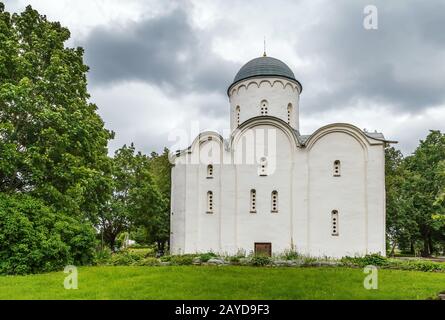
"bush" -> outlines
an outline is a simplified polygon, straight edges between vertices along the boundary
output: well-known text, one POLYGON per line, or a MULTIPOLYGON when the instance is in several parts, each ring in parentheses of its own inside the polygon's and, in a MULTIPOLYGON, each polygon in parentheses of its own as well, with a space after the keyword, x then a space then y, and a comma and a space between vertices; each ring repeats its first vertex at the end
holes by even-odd
POLYGON ((210 260, 212 258, 214 258, 218 256, 214 253, 212 252, 208 252, 206 253, 201 254, 200 253, 199 258, 201 262, 206 262, 210 260))
POLYGON ((388 259, 378 254, 369 254, 371 255, 366 255, 362 257, 351 257, 347 256, 342 258, 341 262, 346 265, 352 265, 362 267, 364 267, 368 265, 380 266, 384 266, 388 264, 388 259))
POLYGON ((113 265, 126 266, 137 265, 140 261, 144 259, 145 257, 143 253, 133 252, 129 250, 123 250, 113 255, 111 260, 111 264, 113 265))
POLYGON ((136 264, 139 266, 156 266, 160 265, 160 261, 157 258, 153 257, 146 257, 146 258, 139 260, 136 264))
POLYGON ((301 264, 304 266, 313 266, 320 260, 316 257, 308 256, 303 256, 302 259, 303 263, 301 264))
POLYGON ((398 263, 398 268, 408 270, 414 270, 428 272, 445 272, 445 264, 443 263, 436 262, 424 260, 409 260, 407 261, 403 261, 400 263, 398 263))
POLYGON ((296 260, 300 258, 301 258, 300 254, 293 250, 285 250, 283 254, 283 259, 286 260, 296 260))
POLYGON ((56 212, 41 201, 26 195, 12 195, 0 194, 0 274, 21 274, 45 272, 61 269, 68 264, 79 265, 92 263, 94 259, 96 241, 94 228, 88 223, 83 223, 60 212, 56 212))
POLYGON ((102 265, 110 264, 111 262, 112 256, 112 252, 110 248, 108 247, 104 247, 104 248, 97 250, 95 256, 94 260, 95 264, 102 265))
POLYGON ((178 255, 170 256, 170 260, 169 260, 172 265, 189 265, 193 264, 193 261, 196 256, 197 255, 188 254, 184 254, 186 255, 178 255))
POLYGON ((230 264, 236 265, 240 264, 241 260, 242 259, 238 256, 231 256, 227 258, 229 259, 228 260, 230 264))
POLYGON ((144 247, 138 248, 134 247, 130 247, 125 250, 127 250, 133 253, 140 255, 144 257, 155 257, 156 253, 153 249, 154 248, 144 247))
POLYGON ((161 262, 170 262, 172 257, 171 255, 165 255, 163 256, 162 256, 159 258, 161 262))
POLYGON ((258 255, 254 255, 250 260, 250 264, 254 266, 264 266, 269 265, 272 263, 272 259, 270 257, 266 256, 258 255))

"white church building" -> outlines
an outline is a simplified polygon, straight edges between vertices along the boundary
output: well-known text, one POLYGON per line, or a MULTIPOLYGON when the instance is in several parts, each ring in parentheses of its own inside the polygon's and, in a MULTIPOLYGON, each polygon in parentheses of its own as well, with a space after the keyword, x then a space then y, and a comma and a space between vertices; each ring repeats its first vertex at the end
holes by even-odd
POLYGON ((294 250, 305 255, 337 257, 375 253, 385 254, 385 168, 384 147, 388 142, 381 133, 363 131, 349 123, 333 123, 322 127, 309 135, 301 134, 299 128, 299 104, 302 86, 290 68, 280 60, 264 55, 248 62, 239 71, 227 91, 230 105, 230 135, 225 139, 217 132, 202 132, 187 149, 178 151, 172 155, 171 234, 170 245, 171 253, 178 254, 213 251, 220 254, 253 253, 277 254, 289 250, 294 250))

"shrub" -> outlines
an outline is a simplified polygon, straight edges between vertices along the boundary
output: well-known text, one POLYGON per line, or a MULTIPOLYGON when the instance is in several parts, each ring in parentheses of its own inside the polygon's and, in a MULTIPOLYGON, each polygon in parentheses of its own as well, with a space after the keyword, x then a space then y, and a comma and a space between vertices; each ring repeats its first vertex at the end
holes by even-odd
POLYGON ((156 266, 160 265, 160 261, 157 258, 153 257, 147 257, 143 259, 138 261, 137 264, 139 266, 156 266))
POLYGON ((254 266, 264 266, 269 265, 272 263, 272 259, 270 257, 261 255, 254 255, 250 260, 250 264, 254 266))
POLYGON ((46 272, 60 269, 69 264, 80 265, 92 263, 94 259, 96 241, 94 228, 88 223, 81 222, 60 212, 56 212, 41 201, 26 195, 14 195, 0 194, 0 274, 20 274, 46 272))
POLYGON ((342 258, 341 262, 346 265, 352 265, 362 267, 364 267, 368 265, 380 266, 384 266, 388 264, 388 259, 378 254, 369 254, 371 255, 366 255, 362 257, 351 257, 347 256, 342 258))
POLYGON ((201 254, 200 253, 199 258, 201 262, 206 262, 210 260, 212 258, 214 258, 218 256, 214 253, 212 252, 208 252, 206 253, 201 254))
POLYGON ((285 250, 283 254, 283 259, 286 260, 296 260, 300 258, 301 256, 296 251, 292 250, 285 250))
POLYGON ((112 252, 110 248, 108 247, 104 247, 104 248, 97 250, 95 254, 94 260, 95 264, 102 265, 111 264, 112 254, 112 252))
POLYGON ((137 248, 133 247, 128 247, 127 250, 133 253, 140 255, 144 257, 155 257, 156 253, 152 248, 146 247, 137 248))
POLYGON ((437 262, 421 260, 407 260, 409 261, 404 261, 398 266, 402 269, 415 270, 427 272, 432 272, 430 271, 439 272, 437 271, 444 272, 445 270, 445 264, 437 262))
POLYGON ((172 258, 172 256, 170 255, 163 255, 165 256, 161 256, 160 259, 161 262, 170 262, 172 258))
POLYGON ((138 253, 133 252, 128 250, 123 250, 113 255, 111 260, 111 264, 114 265, 124 266, 137 265, 140 261, 144 259, 144 254, 138 253))
POLYGON ((193 261, 196 256, 197 255, 188 254, 184 254, 186 255, 177 255, 171 256, 170 261, 171 264, 176 265, 189 265, 193 264, 193 261))
POLYGON ((313 266, 317 263, 319 259, 315 257, 309 256, 303 256, 302 258, 303 262, 302 265, 305 266, 313 266))
POLYGON ((236 265, 240 264, 241 260, 240 262, 241 258, 238 256, 231 256, 227 258, 229 259, 228 260, 230 264, 236 265))

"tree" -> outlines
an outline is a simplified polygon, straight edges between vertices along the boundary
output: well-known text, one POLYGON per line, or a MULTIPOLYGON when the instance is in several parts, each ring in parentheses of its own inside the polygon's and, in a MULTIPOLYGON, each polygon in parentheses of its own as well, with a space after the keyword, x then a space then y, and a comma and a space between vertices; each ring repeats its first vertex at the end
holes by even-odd
POLYGON ((105 129, 103 121, 97 113, 96 106, 88 102, 86 73, 89 68, 83 64, 83 48, 66 48, 63 43, 70 38, 70 31, 56 22, 51 22, 29 6, 20 14, 10 14, 4 11, 4 4, 0 2, 0 151, 2 155, 0 159, 0 192, 11 193, 27 193, 42 200, 47 204, 70 215, 95 221, 100 206, 105 202, 110 192, 110 162, 107 156, 107 142, 114 135, 105 129))
POLYGON ((445 135, 438 131, 431 130, 425 140, 421 140, 419 145, 413 154, 405 158, 402 157, 401 153, 393 148, 385 149, 386 167, 386 189, 387 211, 387 237, 392 246, 391 253, 394 253, 395 245, 404 250, 408 248, 414 253, 416 243, 421 243, 421 252, 422 256, 428 256, 442 248, 445 241, 445 204, 444 200, 445 180, 445 135))
POLYGON ((388 240, 391 246, 390 255, 394 255, 395 248, 403 243, 408 239, 409 242, 412 226, 412 222, 409 215, 406 214, 406 210, 403 209, 403 202, 400 191, 402 185, 403 185, 405 172, 402 167, 403 160, 403 156, 401 152, 393 147, 387 147, 385 150, 385 174, 386 196, 386 231, 388 240))
POLYGON ((170 208, 171 186, 171 171, 172 165, 169 160, 169 151, 166 147, 161 155, 154 152, 151 153, 150 162, 150 171, 154 178, 154 180, 160 191, 163 201, 161 205, 161 209, 157 212, 157 214, 151 221, 148 234, 151 241, 157 243, 158 249, 161 252, 165 252, 165 244, 169 241, 170 235, 170 208))
POLYGON ((111 199, 105 205, 100 215, 100 227, 102 231, 105 242, 114 250, 117 236, 122 232, 137 228, 141 226, 147 228, 156 223, 159 212, 163 210, 164 201, 160 192, 150 172, 149 165, 150 161, 148 157, 139 152, 136 153, 135 147, 132 143, 129 147, 125 145, 116 151, 113 159, 112 174, 112 184, 113 190, 111 199))
POLYGON ((399 239, 408 238, 412 248, 414 241, 419 240, 422 244, 421 252, 423 256, 428 256, 437 251, 436 244, 444 242, 444 204, 440 199, 445 186, 443 171, 443 163, 445 159, 445 135, 438 131, 432 130, 425 140, 421 140, 419 145, 413 154, 404 159, 394 174, 390 172, 387 179, 388 219, 389 237, 395 229, 399 239))
POLYGON ((30 196, 21 194, 11 195, 0 192, 0 274, 21 274, 53 271, 70 264, 78 265, 87 263, 92 261, 95 249, 95 231, 91 225, 80 222, 76 219, 68 216, 62 212, 56 212, 41 201, 30 196))
POLYGON ((434 245, 435 240, 443 239, 443 234, 437 228, 437 222, 434 216, 443 210, 443 206, 436 202, 442 191, 445 185, 441 176, 440 164, 445 160, 445 135, 438 131, 432 130, 425 140, 421 140, 419 147, 415 150, 414 154, 406 159, 406 167, 416 178, 410 186, 412 193, 412 206, 416 219, 423 244, 422 255, 427 256, 435 252, 434 245))

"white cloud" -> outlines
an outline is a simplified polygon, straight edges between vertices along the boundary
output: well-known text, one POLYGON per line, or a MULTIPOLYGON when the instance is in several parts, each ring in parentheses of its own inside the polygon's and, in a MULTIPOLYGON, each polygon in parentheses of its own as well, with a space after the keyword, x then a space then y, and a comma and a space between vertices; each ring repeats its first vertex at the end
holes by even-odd
POLYGON ((191 129, 198 124, 200 131, 209 130, 223 132, 226 125, 224 119, 228 119, 228 107, 227 114, 222 117, 215 117, 205 109, 219 108, 224 97, 213 93, 199 95, 192 93, 181 96, 169 95, 157 87, 141 82, 126 82, 107 87, 98 87, 91 90, 91 101, 99 106, 99 113, 103 119, 108 129, 115 131, 116 135, 114 140, 110 142, 110 152, 123 145, 132 142, 140 149, 148 153, 152 151, 162 151, 164 146, 171 148, 175 141, 169 141, 169 137, 172 133, 180 131, 187 135, 181 144, 182 148, 188 146, 195 137, 197 133, 191 129))
POLYGON ((309 134, 315 131, 319 127, 330 123, 341 122, 351 123, 361 129, 365 129, 370 132, 376 131, 384 133, 386 139, 398 141, 395 147, 401 150, 404 155, 409 155, 418 146, 419 140, 425 138, 430 130, 444 130, 445 126, 444 122, 445 116, 445 105, 430 108, 421 113, 415 114, 395 111, 383 106, 372 106, 364 104, 357 104, 359 105, 349 106, 340 110, 330 110, 325 112, 306 114, 300 114, 301 133, 305 134, 309 134))

